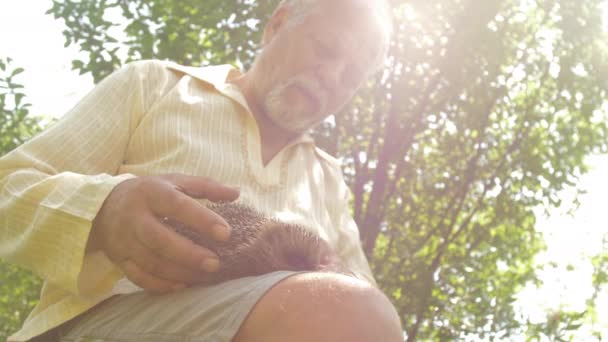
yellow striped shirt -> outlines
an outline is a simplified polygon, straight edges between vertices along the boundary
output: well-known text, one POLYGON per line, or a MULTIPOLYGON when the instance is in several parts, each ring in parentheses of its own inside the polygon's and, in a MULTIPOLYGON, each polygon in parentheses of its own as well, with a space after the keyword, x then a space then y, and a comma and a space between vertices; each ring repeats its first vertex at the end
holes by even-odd
POLYGON ((100 252, 85 255, 85 247, 93 220, 107 195, 119 182, 135 176, 177 173, 210 177, 224 184, 241 187, 239 202, 249 205, 272 217, 310 227, 333 246, 349 267, 374 282, 360 244, 358 230, 349 212, 348 204, 349 190, 343 179, 339 162, 316 147, 309 136, 303 135, 280 151, 266 166, 262 162, 260 137, 256 122, 238 88, 226 80, 240 72, 228 65, 201 68, 185 67, 170 62, 144 61, 129 64, 108 77, 52 127, 0 159, 0 257, 29 269, 46 279, 40 301, 23 326, 9 341, 24 341, 68 320, 114 294, 134 291, 125 282, 120 271, 100 252))

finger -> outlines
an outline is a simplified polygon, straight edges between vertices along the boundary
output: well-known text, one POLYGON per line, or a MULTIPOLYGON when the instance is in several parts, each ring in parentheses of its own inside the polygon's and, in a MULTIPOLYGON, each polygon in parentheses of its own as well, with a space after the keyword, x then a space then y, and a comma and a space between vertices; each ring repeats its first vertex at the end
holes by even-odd
POLYGON ((195 231, 204 237, 221 241, 227 241, 230 235, 230 228, 227 222, 219 215, 201 204, 196 200, 178 191, 167 188, 158 189, 158 196, 154 196, 150 204, 153 211, 159 218, 164 217, 168 217, 178 222, 183 225, 188 229, 195 231))
POLYGON ((176 283, 188 284, 188 285, 200 282, 204 273, 199 267, 195 268, 195 269, 184 267, 168 259, 166 259, 158 255, 140 243, 137 243, 132 246, 130 259, 137 264, 140 269, 145 272, 156 277, 176 283))
POLYGON ((239 196, 239 189, 231 187, 222 184, 209 178, 197 176, 192 176, 180 174, 172 174, 165 177, 178 187, 180 191, 191 197, 198 198, 205 198, 215 202, 220 201, 235 201, 239 196))
POLYGON ((196 270, 203 270, 207 272, 213 272, 217 270, 219 266, 219 258, 215 253, 203 247, 198 245, 162 224, 159 220, 152 216, 145 216, 135 228, 135 234, 138 241, 158 255, 168 259, 180 265, 196 270))
POLYGON ((164 293, 184 288, 185 285, 156 277, 145 272, 132 260, 126 260, 119 265, 126 277, 135 284, 143 289, 158 293, 164 293))

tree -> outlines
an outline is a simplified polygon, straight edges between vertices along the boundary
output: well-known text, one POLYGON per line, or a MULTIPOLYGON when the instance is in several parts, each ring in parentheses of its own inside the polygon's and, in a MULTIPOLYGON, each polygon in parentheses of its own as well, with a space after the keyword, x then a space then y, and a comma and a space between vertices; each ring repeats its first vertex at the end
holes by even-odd
POLYGON ((527 334, 528 340, 539 341, 543 337, 547 338, 551 341, 574 341, 583 340, 587 341, 593 338, 598 341, 602 341, 606 337, 605 332, 606 325, 602 326, 598 316, 598 307, 602 308, 606 306, 600 303, 602 296, 608 295, 607 289, 608 281, 608 235, 605 235, 602 242, 602 250, 596 255, 590 257, 588 261, 592 267, 593 271, 591 283, 593 289, 590 295, 586 300, 586 309, 581 311, 567 310, 562 307, 547 313, 546 321, 539 323, 528 322, 527 334), (578 328, 584 330, 583 332, 577 332, 578 328))
MULTIPOLYGON (((444 0, 440 1, 392 0, 395 33, 385 70, 374 77, 341 112, 314 132, 320 145, 343 160, 345 174, 353 192, 353 215, 358 223, 365 248, 381 287, 390 295, 401 316, 409 340, 455 340, 475 336, 495 341, 526 332, 525 318, 517 317, 512 305, 519 288, 536 279, 532 259, 544 244, 535 229, 534 207, 560 206, 559 190, 576 184, 577 178, 586 171, 584 156, 607 150, 607 125, 601 106, 605 103, 608 77, 606 35, 601 29, 600 0, 545 0, 527 1, 505 0, 444 0)), ((66 22, 66 45, 77 44, 89 57, 72 62, 75 70, 92 74, 97 82, 126 61, 159 57, 193 65, 227 63, 250 66, 260 35, 261 24, 278 1, 121 0, 55 1, 49 12, 66 22)))
MULTIPOLYGON (((41 130, 38 118, 28 116, 30 104, 24 101, 23 86, 15 82, 14 78, 24 71, 22 68, 12 68, 10 58, 0 58, 0 155, 3 155, 19 145, 41 130)), ((41 283, 40 279, 30 273, 12 265, 0 261, 0 340, 4 341, 9 335, 17 330, 38 300, 41 283)))

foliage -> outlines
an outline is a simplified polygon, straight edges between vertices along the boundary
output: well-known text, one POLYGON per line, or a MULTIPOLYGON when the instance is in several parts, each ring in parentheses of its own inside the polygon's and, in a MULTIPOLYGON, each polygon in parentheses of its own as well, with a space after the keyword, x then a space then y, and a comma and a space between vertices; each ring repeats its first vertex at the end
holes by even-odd
POLYGON ((375 269, 386 290, 396 297, 410 339, 456 340, 474 335, 490 339, 505 339, 522 332, 511 304, 522 285, 534 280, 533 257, 542 246, 534 229, 535 219, 531 209, 539 205, 560 205, 559 190, 575 183, 577 175, 584 171, 583 157, 595 149, 605 149, 606 127, 598 109, 606 97, 605 67, 594 58, 605 50, 601 42, 597 2, 589 1, 578 3, 551 0, 523 4, 518 1, 452 2, 453 7, 443 10, 436 4, 409 3, 396 7, 396 14, 410 24, 401 26, 396 38, 403 46, 394 45, 392 68, 402 72, 386 81, 385 91, 400 95, 385 101, 374 100, 376 114, 346 119, 342 137, 360 127, 379 127, 366 120, 384 115, 385 128, 370 132, 341 153, 351 158, 353 184, 361 199, 355 208, 367 249, 375 248, 375 269), (362 160, 360 150, 377 157, 362 160), (376 141, 378 136, 384 144, 366 145, 365 141, 376 141), (445 13, 445 18, 436 21, 437 13, 445 13), (364 190, 372 182, 371 192, 364 190), (374 230, 385 225, 384 231, 374 230))
MULTIPOLYGON (((385 71, 375 76, 335 118, 314 132, 320 145, 341 158, 353 195, 353 214, 360 227, 363 242, 381 287, 390 295, 401 316, 409 340, 458 340, 476 337, 486 340, 507 340, 518 334, 554 336, 553 332, 575 329, 580 317, 575 313, 553 315, 542 325, 533 329, 517 319, 512 304, 519 289, 535 279, 533 257, 544 245, 535 228, 534 206, 561 206, 559 191, 575 184, 578 177, 587 170, 583 158, 591 152, 606 151, 608 127, 601 107, 607 97, 606 34, 601 32, 600 0, 571 1, 567 0, 445 0, 439 1, 393 0, 395 33, 385 71)), ((89 56, 72 64, 80 73, 91 73, 97 82, 126 61, 151 58, 168 59, 191 65, 234 63, 250 66, 260 35, 260 24, 278 1, 120 0, 54 1, 49 13, 65 21, 66 45, 76 44, 89 56)))
POLYGON ((28 117, 30 104, 24 101, 23 85, 14 82, 14 78, 25 70, 22 68, 11 68, 12 59, 8 58, 0 58, 0 155, 1 155, 13 149, 35 134, 40 131, 39 119, 29 116, 28 117))
POLYGON ((608 296, 608 264, 608 235, 604 235, 602 251, 598 254, 593 256, 589 260, 593 270, 591 282, 593 290, 586 302, 586 309, 582 311, 575 311, 562 308, 547 313, 547 317, 545 322, 535 323, 528 321, 526 334, 529 341, 542 341, 545 337, 552 341, 560 342, 585 340, 586 341, 594 340, 601 341, 606 337, 605 332, 606 326, 601 326, 598 315, 598 307, 602 309, 605 307, 605 298, 601 304, 602 296, 608 296), (577 331, 580 329, 584 331, 577 331))
MULTIPOLYGON (((0 58, 0 155, 7 153, 41 130, 38 118, 28 116, 30 104, 24 102, 25 96, 23 92, 23 86, 15 82, 15 77, 24 71, 22 68, 12 68, 10 58, 0 58)), ((26 316, 32 309, 38 300, 41 281, 29 272, 22 270, 15 266, 0 261, 0 340, 4 341, 8 336, 19 328, 26 316)))
POLYGON ((227 62, 240 62, 247 66, 254 56, 257 44, 260 39, 259 22, 269 16, 277 1, 253 1, 249 0, 223 1, 219 0, 145 1, 98 0, 92 1, 60 1, 54 0, 52 8, 48 12, 59 18, 63 19, 67 27, 64 33, 67 45, 76 44, 88 54, 87 58, 74 60, 73 67, 81 73, 91 73, 96 83, 122 64, 129 61, 145 59, 167 59, 186 65, 215 64, 227 62), (126 20, 126 25, 120 24, 126 20))
POLYGON ((30 273, 23 270, 16 266, 0 261, 0 273, 2 280, 0 283, 0 340, 5 341, 7 337, 19 329, 28 314, 38 302, 41 284, 40 279, 30 273))
POLYGON ((591 259, 594 272, 592 277, 593 293, 591 297, 587 301, 587 306, 586 315, 591 324, 591 331, 598 341, 602 341, 602 334, 601 329, 606 329, 607 327, 598 326, 598 318, 597 307, 601 305, 605 308, 605 298, 603 304, 599 304, 601 295, 608 296, 608 275, 608 234, 604 236, 602 252, 591 259))
POLYGON ((573 332, 581 327, 584 323, 584 319, 586 315, 586 311, 580 312, 559 310, 557 311, 548 313, 547 317, 547 321, 540 324, 529 324, 528 337, 528 341, 540 341, 542 337, 547 337, 550 341, 563 342, 574 341, 573 332))

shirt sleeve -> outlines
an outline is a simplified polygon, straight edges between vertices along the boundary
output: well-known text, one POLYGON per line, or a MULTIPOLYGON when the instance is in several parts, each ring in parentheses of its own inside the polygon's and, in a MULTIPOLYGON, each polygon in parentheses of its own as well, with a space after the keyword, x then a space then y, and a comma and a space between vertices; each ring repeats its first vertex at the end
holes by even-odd
POLYGON ((347 268, 359 276, 370 282, 373 286, 377 286, 367 259, 363 251, 359 231, 357 225, 350 212, 349 201, 351 194, 350 190, 346 184, 342 182, 342 195, 340 201, 340 209, 337 214, 339 215, 338 223, 338 246, 337 251, 339 256, 347 268))
POLYGON ((326 203, 330 218, 333 232, 331 235, 335 250, 341 261, 348 270, 354 273, 360 278, 367 280, 372 285, 378 287, 374 278, 368 261, 363 251, 359 230, 356 223, 351 214, 350 201, 352 193, 345 181, 343 176, 341 163, 335 158, 318 148, 315 149, 326 177, 322 187, 324 191, 324 196, 329 199, 326 203))
MULTIPOLYGON (((6 155, 0 159, 0 257, 26 268, 65 290, 75 294, 82 294, 82 288, 93 288, 99 290, 99 284, 86 284, 88 277, 78 277, 82 271, 95 268, 97 257, 85 258, 85 249, 92 223, 104 200, 118 183, 136 176, 128 174, 116 175, 123 160, 130 136, 144 112, 148 90, 144 89, 144 71, 150 67, 149 63, 137 62, 128 65, 108 76, 53 126, 6 155)), ((106 268, 95 270, 99 279, 110 274, 117 280, 121 275, 111 263, 100 262, 106 268)))

